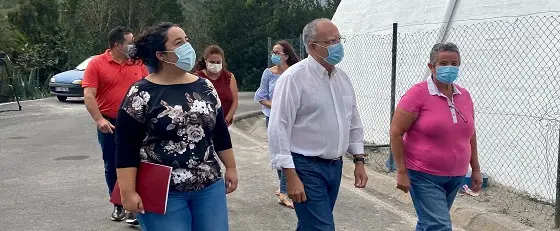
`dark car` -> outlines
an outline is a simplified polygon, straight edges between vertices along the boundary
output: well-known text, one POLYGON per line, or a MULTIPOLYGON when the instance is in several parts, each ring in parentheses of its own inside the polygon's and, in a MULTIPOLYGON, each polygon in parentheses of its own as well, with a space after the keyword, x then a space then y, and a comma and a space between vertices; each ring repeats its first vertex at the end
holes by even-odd
POLYGON ((49 88, 51 94, 56 96, 60 101, 66 101, 68 97, 83 97, 84 95, 82 87, 82 82, 85 70, 88 64, 92 60, 93 56, 88 58, 78 65, 75 69, 63 72, 55 75, 50 79, 49 88))

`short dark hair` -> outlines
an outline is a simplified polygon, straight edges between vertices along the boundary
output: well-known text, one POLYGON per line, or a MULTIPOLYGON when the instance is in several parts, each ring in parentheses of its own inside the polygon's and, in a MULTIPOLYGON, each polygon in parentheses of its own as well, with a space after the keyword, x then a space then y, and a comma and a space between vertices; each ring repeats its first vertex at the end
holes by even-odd
POLYGON ((138 59, 142 60, 144 64, 154 68, 158 71, 160 70, 159 60, 157 59, 156 54, 157 51, 166 51, 165 44, 167 42, 168 36, 167 34, 169 29, 173 27, 179 27, 179 25, 173 23, 167 22, 163 22, 153 26, 149 27, 142 31, 135 39, 134 43, 136 52, 132 56, 133 59, 138 60, 138 59))
POLYGON ((286 62, 289 67, 295 64, 300 61, 299 57, 297 56, 293 47, 290 43, 284 40, 280 41, 279 41, 274 45, 279 45, 283 47, 283 53, 288 56, 288 60, 287 58, 286 62))
POLYGON ((109 32, 108 43, 109 41, 109 47, 112 48, 117 44, 119 43, 123 44, 125 40, 124 36, 127 34, 131 34, 132 32, 132 30, 128 28, 122 26, 118 26, 114 28, 109 32))
POLYGON ((445 51, 450 52, 454 52, 458 54, 459 56, 459 62, 460 60, 460 54, 459 49, 457 45, 451 42, 446 42, 442 43, 436 43, 432 48, 430 52, 430 62, 431 64, 435 64, 436 63, 439 52, 445 51))

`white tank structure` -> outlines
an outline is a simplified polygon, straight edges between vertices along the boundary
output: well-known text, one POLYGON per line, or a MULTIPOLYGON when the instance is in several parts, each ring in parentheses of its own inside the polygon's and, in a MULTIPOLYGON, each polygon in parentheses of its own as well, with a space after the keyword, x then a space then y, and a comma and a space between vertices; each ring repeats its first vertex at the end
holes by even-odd
POLYGON ((471 92, 475 105, 475 115, 480 160, 483 172, 489 175, 491 180, 542 201, 553 202, 556 196, 557 160, 559 151, 560 85, 560 0, 342 0, 333 18, 345 40, 345 58, 339 66, 346 71, 351 78, 356 92, 359 110, 364 126, 366 143, 389 144, 389 133, 391 94, 391 61, 392 23, 398 23, 398 36, 396 78, 396 103, 408 88, 430 76, 427 66, 431 46, 440 41, 454 42, 459 46, 462 60, 458 83, 471 92))

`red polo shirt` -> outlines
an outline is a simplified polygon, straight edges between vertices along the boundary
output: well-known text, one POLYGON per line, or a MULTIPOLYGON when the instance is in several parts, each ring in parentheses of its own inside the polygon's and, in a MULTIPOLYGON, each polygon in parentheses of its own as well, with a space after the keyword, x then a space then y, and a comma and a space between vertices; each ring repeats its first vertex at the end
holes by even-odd
POLYGON ((96 98, 101 114, 111 118, 116 118, 121 103, 131 85, 149 74, 147 68, 140 62, 134 62, 129 60, 121 64, 113 60, 113 59, 108 49, 106 52, 97 56, 92 59, 85 70, 82 86, 84 88, 96 88, 97 90, 96 98))

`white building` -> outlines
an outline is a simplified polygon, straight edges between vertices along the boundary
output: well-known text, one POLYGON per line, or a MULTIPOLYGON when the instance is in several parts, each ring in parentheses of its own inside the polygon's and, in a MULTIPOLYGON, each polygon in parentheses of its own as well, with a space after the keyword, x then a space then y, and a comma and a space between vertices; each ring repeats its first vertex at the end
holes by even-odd
POLYGON ((467 88, 473 96, 475 103, 479 152, 482 168, 492 179, 502 184, 544 200, 554 201, 559 137, 560 101, 558 94, 560 88, 560 0, 554 0, 342 0, 333 19, 346 41, 345 46, 346 54, 345 59, 340 65, 352 78, 358 99, 358 105, 366 131, 366 140, 378 144, 389 144, 391 53, 392 23, 399 23, 399 38, 398 45, 396 95, 397 103, 402 94, 411 86, 427 77, 427 63, 431 46, 441 40, 457 43, 461 51, 462 62, 459 84, 467 88))

